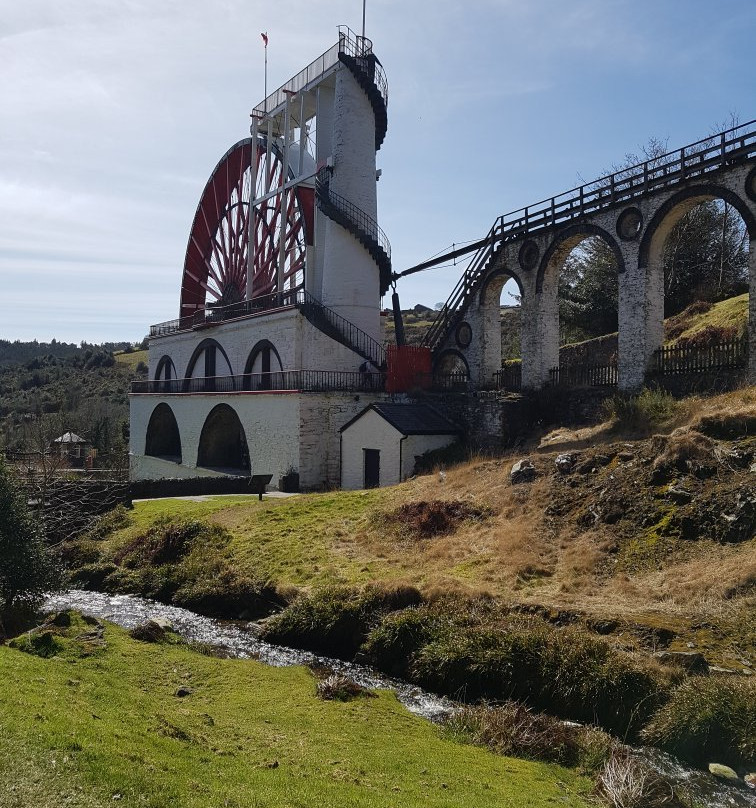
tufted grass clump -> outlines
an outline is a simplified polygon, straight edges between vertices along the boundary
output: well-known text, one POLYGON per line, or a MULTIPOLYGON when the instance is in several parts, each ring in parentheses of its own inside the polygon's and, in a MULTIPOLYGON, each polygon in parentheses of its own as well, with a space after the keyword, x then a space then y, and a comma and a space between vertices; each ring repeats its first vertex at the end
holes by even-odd
POLYGON ((343 659, 352 659, 365 639, 371 624, 379 615, 420 603, 421 595, 415 587, 401 585, 371 586, 362 589, 341 585, 333 585, 318 590, 293 602, 284 611, 270 619, 263 630, 263 638, 269 641, 323 653, 343 659))
POLYGON ((654 429, 671 420, 677 413, 679 405, 669 393, 657 388, 645 388, 637 395, 629 396, 617 394, 606 401, 605 409, 607 418, 614 419, 617 429, 630 431, 643 434, 647 434, 654 429))
POLYGON ((685 681, 674 690, 669 701, 657 712, 642 733, 643 739, 693 764, 701 765, 711 762, 720 762, 735 767, 756 767, 756 680, 744 678, 712 676, 685 681))
POLYGON ((568 724, 552 716, 536 712, 521 704, 511 701, 493 707, 485 704, 463 707, 445 719, 444 726, 453 736, 471 743, 488 748, 498 754, 557 763, 578 769, 585 773, 596 773, 609 757, 616 743, 608 734, 595 728, 568 724))
POLYGON ((370 697, 374 695, 367 689, 360 685, 348 676, 338 673, 333 673, 318 681, 316 685, 316 693, 318 697, 324 700, 333 700, 345 702, 360 697, 370 697))

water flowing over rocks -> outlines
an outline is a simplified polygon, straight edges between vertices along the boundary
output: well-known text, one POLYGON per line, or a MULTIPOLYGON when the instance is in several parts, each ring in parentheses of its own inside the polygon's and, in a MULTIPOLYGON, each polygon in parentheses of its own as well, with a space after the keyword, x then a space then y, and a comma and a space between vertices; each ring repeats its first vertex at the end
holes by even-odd
POLYGON ((379 675, 367 667, 321 656, 308 652, 269 644, 257 638, 255 623, 234 623, 203 617, 181 608, 166 605, 131 595, 112 595, 80 590, 71 590, 48 598, 43 609, 49 612, 60 612, 67 609, 73 609, 90 616, 107 620, 127 629, 133 629, 150 621, 154 623, 168 621, 175 632, 187 641, 222 648, 229 656, 242 659, 256 659, 272 666, 306 665, 329 669, 347 676, 362 687, 373 689, 389 689, 395 691, 402 704, 413 713, 430 720, 438 720, 454 710, 453 703, 446 698, 434 695, 401 681, 379 675))

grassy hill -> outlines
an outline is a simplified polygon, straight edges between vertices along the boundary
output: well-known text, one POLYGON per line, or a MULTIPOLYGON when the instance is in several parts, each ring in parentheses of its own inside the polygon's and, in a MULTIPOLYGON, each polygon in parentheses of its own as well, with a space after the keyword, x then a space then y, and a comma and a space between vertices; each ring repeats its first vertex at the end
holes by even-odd
POLYGON ((212 806, 283 808, 298 806, 385 808, 396 805, 434 808, 506 806, 513 808, 543 808, 556 804, 586 808, 590 781, 560 766, 500 757, 481 749, 459 744, 436 726, 410 715, 389 692, 348 701, 324 701, 316 696, 316 678, 305 668, 271 668, 251 660, 227 660, 210 657, 174 640, 156 645, 137 641, 115 626, 96 627, 74 615, 70 627, 47 626, 41 633, 0 649, 0 770, 0 804, 9 808, 55 808, 66 805, 88 808, 110 805, 197 808, 212 806), (188 685, 190 694, 180 699, 175 693, 188 685))

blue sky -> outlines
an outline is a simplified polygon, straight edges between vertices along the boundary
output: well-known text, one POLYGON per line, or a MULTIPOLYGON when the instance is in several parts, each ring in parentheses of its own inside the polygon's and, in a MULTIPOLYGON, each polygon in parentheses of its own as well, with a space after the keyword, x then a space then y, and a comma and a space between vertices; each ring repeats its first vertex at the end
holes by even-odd
MULTIPOLYGON (((0 273, 3 303, 0 338, 81 341, 140 340, 150 324, 177 316, 183 258, 192 217, 207 176, 228 147, 248 133, 249 111, 263 96, 263 54, 260 31, 269 32, 269 87, 277 87, 336 41, 338 24, 361 27, 362 0, 23 0, 0 0, 0 273)), ((378 156, 380 223, 392 243, 395 270, 401 270, 455 244, 484 236, 497 215, 543 199, 600 175, 655 136, 674 148, 706 136, 734 113, 744 123, 756 117, 756 10, 752 0, 467 0, 367 0, 367 32, 386 70, 390 91, 388 136, 378 156)), ((434 304, 447 298, 463 266, 429 271, 399 283, 402 305, 434 304)))

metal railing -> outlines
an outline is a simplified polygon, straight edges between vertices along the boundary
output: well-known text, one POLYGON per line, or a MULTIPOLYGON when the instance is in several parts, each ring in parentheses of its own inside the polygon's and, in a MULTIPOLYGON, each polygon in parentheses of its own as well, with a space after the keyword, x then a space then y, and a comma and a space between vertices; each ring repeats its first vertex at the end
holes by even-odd
POLYGON ((367 38, 358 35, 346 26, 339 26, 339 52, 355 59, 357 67, 362 71, 366 78, 374 84, 382 97, 386 108, 388 107, 388 83, 383 68, 373 54, 372 41, 367 38))
POLYGON ((208 307, 198 311, 193 315, 168 321, 150 326, 150 337, 161 336, 181 331, 197 329, 234 319, 251 316, 284 308, 292 307, 304 302, 304 289, 299 288, 271 293, 221 307, 208 307))
POLYGON ((423 337, 422 345, 433 349, 439 344, 444 336, 449 330, 457 317, 462 304, 473 290, 478 279, 483 273, 496 249, 494 236, 495 232, 495 226, 489 232, 486 238, 486 244, 476 253, 468 267, 461 277, 431 325, 423 337))
MULTIPOLYGON (((319 79, 338 62, 340 54, 345 54, 358 60, 372 55, 372 42, 368 38, 359 36, 345 26, 339 26, 339 41, 314 60, 306 67, 269 95, 253 109, 253 115, 263 117, 274 112, 285 103, 289 93, 295 93, 307 88, 319 79)), ((387 102, 387 83, 382 68, 377 63, 373 81, 387 102)))
POLYGON ((199 329, 229 321, 293 307, 297 307, 316 325, 319 317, 340 335, 342 341, 362 356, 371 360, 380 368, 385 361, 385 350, 382 345, 353 323, 322 303, 302 288, 280 292, 276 292, 225 306, 208 308, 197 312, 190 317, 181 318, 150 326, 150 337, 161 336, 186 330, 199 329))
POLYGON ((434 348, 441 342, 458 315, 460 308, 484 271, 497 245, 520 236, 570 221, 579 217, 623 204, 688 180, 706 175, 756 155, 756 119, 746 123, 629 167, 497 218, 486 237, 486 243, 475 256, 422 340, 424 345, 434 348))
POLYGON ((326 167, 318 172, 316 179, 316 192, 319 201, 332 206, 356 228, 361 231, 377 245, 385 254, 390 265, 391 259, 391 248, 390 243, 385 233, 371 216, 347 199, 331 190, 330 185, 330 169, 326 167))
POLYGON ((131 394, 148 394, 171 395, 206 393, 276 392, 285 391, 310 392, 328 392, 332 391, 359 392, 380 391, 384 388, 385 374, 378 372, 358 372, 303 370, 286 370, 267 373, 251 373, 231 376, 209 377, 200 377, 184 379, 133 381, 131 387, 131 394))
POLYGON ((299 305, 304 314, 315 315, 315 319, 322 317, 342 338, 347 345, 362 356, 368 359, 378 368, 385 368, 386 354, 385 347, 353 323, 319 301, 307 292, 303 293, 303 302, 299 305), (306 307, 311 307, 310 311, 306 311, 306 307))

